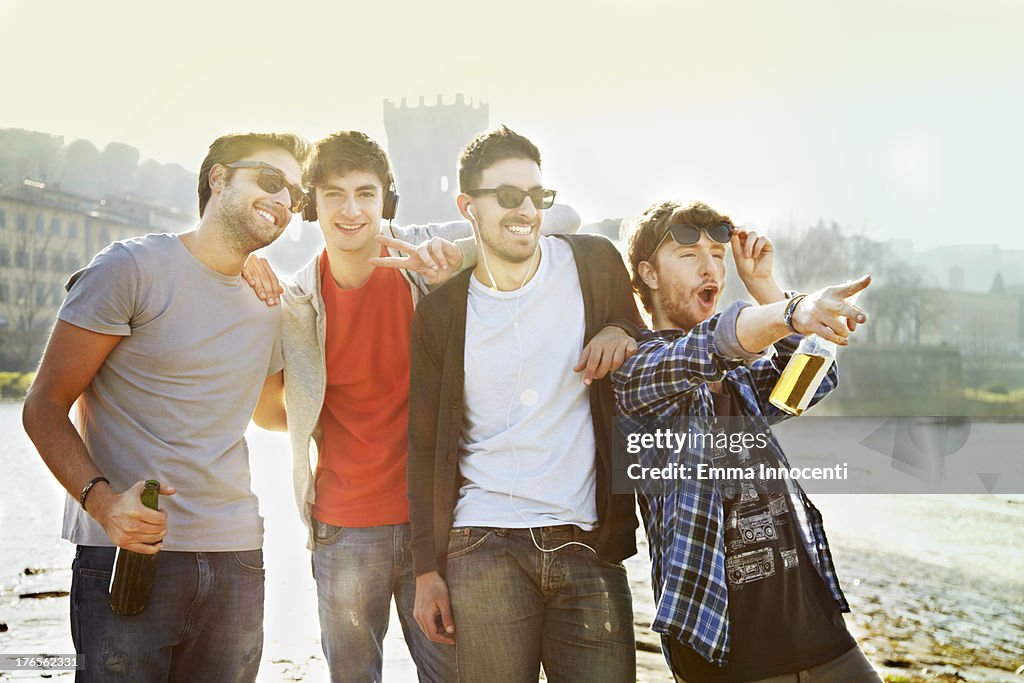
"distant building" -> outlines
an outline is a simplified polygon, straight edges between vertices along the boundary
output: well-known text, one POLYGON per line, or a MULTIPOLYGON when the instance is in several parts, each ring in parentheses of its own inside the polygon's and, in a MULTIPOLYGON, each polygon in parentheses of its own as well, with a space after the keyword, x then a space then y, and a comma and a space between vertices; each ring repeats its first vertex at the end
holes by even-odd
POLYGON ((471 139, 488 128, 488 105, 480 103, 472 104, 466 102, 463 94, 457 94, 453 104, 444 104, 439 95, 433 105, 425 104, 424 98, 420 96, 418 106, 408 107, 404 97, 398 106, 386 99, 383 105, 383 117, 388 140, 388 152, 394 166, 400 200, 397 219, 403 223, 441 222, 460 218, 455 202, 458 193, 457 158, 460 151, 471 139))
POLYGON ((0 184, 0 339, 4 347, 0 363, 7 366, 34 364, 47 330, 52 326, 57 310, 65 297, 64 285, 69 275, 89 262, 93 255, 112 242, 151 232, 176 232, 185 230, 194 225, 194 218, 179 211, 143 203, 126 197, 98 199, 67 193, 41 182, 25 180, 15 184, 0 184), (21 363, 12 360, 12 356, 23 358, 21 363))
POLYGON ((1021 296, 1013 294, 999 294, 959 291, 925 290, 920 293, 923 308, 933 314, 921 316, 919 333, 921 344, 958 347, 965 356, 983 356, 989 358, 1017 357, 1021 350, 1021 296))
POLYGON ((1024 249, 1005 249, 993 244, 961 244, 938 247, 903 255, 903 260, 924 270, 926 274, 926 286, 987 293, 997 273, 1002 273, 1007 285, 1024 284, 1024 249))

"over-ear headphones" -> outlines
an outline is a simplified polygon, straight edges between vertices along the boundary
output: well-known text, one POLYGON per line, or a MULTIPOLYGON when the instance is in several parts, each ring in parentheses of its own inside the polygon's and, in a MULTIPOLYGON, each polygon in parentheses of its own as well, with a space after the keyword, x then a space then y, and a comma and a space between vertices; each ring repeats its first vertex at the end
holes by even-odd
MULTIPOLYGON (((382 209, 382 219, 392 221, 396 216, 399 197, 396 191, 396 185, 393 181, 385 196, 382 209)), ((303 221, 314 222, 318 220, 318 214, 316 206, 315 191, 315 187, 306 193, 306 202, 302 212, 303 221)))
POLYGON ((388 190, 385 197, 382 210, 382 219, 387 220, 393 220, 397 214, 397 208, 399 199, 394 182, 392 182, 391 186, 388 190))

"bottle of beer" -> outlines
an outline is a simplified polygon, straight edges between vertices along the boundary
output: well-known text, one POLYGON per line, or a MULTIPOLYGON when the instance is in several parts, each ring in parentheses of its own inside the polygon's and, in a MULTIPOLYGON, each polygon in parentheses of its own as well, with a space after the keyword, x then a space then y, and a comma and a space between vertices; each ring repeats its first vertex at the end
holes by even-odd
POLYGON ((799 416, 805 411, 836 357, 837 345, 812 333, 804 337, 801 341, 771 393, 769 399, 770 403, 786 413, 799 416))
MULTIPOLYGON (((771 393, 769 399, 770 403, 788 414, 799 416, 805 411, 828 371, 836 359, 838 345, 815 334, 809 334, 802 339, 771 393)), ((861 293, 858 292, 846 300, 851 304, 855 304, 861 293)))
MULTIPOLYGON (((112 611, 119 615, 128 616, 139 614, 145 609, 156 575, 158 554, 143 554, 118 548, 109 590, 109 603, 112 611)), ((143 504, 154 510, 158 509, 160 483, 155 480, 147 480, 140 497, 143 504)))

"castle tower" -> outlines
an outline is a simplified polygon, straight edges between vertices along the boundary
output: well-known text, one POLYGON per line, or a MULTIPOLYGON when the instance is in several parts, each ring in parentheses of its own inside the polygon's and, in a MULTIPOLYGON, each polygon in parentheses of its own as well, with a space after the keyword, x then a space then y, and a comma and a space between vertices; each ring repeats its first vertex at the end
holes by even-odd
POLYGON ((457 94, 453 104, 444 104, 439 95, 433 105, 426 105, 421 95, 418 106, 408 107, 404 97, 398 106, 386 99, 383 104, 383 115, 388 143, 388 153, 393 164, 400 201, 397 219, 402 224, 448 221, 460 218, 455 201, 458 192, 457 157, 462 148, 476 135, 488 128, 488 105, 480 103, 467 103, 462 94, 457 94))

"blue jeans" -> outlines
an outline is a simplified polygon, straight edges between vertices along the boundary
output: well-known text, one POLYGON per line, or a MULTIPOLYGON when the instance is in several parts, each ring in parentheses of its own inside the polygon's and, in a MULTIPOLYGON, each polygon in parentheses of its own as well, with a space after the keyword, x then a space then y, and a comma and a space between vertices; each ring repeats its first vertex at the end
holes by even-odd
POLYGON ((410 524, 377 526, 364 528, 335 526, 314 520, 313 572, 317 587, 323 650, 328 662, 333 683, 351 682, 356 683, 379 682, 382 677, 382 648, 389 621, 391 600, 394 595, 400 623, 421 683, 444 683, 456 681, 454 647, 430 642, 414 620, 415 579, 409 550, 410 524))
POLYGON ((537 683, 541 664, 551 683, 615 683, 636 680, 636 665, 632 601, 625 568, 619 563, 608 563, 586 548, 573 544, 550 553, 540 551, 534 541, 547 551, 572 541, 595 547, 598 532, 582 532, 577 526, 535 527, 533 539, 529 529, 465 527, 453 528, 450 533, 446 576, 453 613, 460 683, 537 683))
POLYGON ((255 680, 262 656, 263 632, 264 574, 262 550, 201 553, 163 551, 158 554, 156 579, 145 611, 135 616, 119 616, 109 608, 109 586, 115 554, 114 547, 78 546, 74 562, 70 601, 72 635, 80 667, 76 682, 108 681, 239 682, 255 680))

